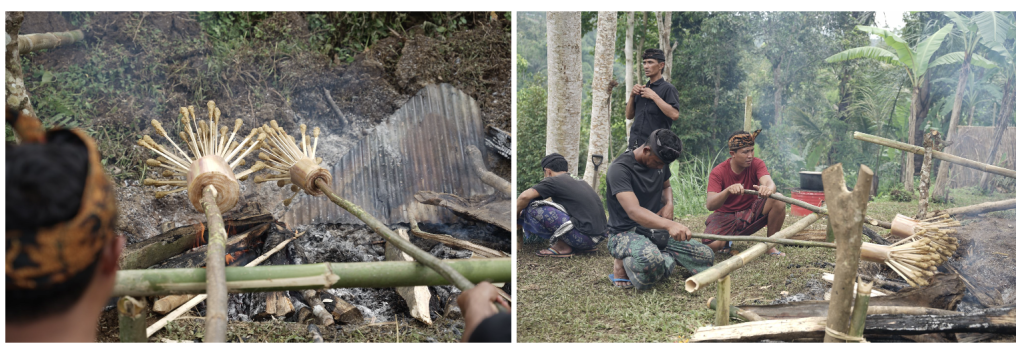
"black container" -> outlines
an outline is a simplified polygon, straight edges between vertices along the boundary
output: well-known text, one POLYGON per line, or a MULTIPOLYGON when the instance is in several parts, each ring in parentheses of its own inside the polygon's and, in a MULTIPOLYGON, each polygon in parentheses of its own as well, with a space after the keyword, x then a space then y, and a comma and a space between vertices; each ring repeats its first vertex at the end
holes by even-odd
POLYGON ((800 189, 816 191, 823 191, 823 184, 821 172, 805 171, 800 171, 800 189))

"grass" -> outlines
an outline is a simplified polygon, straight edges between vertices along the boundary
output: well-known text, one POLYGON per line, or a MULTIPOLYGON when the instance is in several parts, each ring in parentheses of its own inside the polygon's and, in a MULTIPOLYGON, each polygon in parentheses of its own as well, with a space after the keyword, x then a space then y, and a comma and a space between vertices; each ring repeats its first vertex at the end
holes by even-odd
MULTIPOLYGON (((611 273, 613 260, 604 241, 595 255, 560 259, 535 257, 533 253, 547 245, 523 245, 518 254, 517 314, 519 342, 674 342, 687 341, 698 327, 711 325, 715 313, 706 307, 707 299, 716 296, 716 286, 710 286, 688 294, 685 290, 685 274, 678 268, 670 278, 647 291, 623 290, 612 287, 606 276, 611 273)), ((732 274, 732 302, 741 305, 764 305, 782 297, 783 290, 792 294, 809 291, 810 283, 816 282, 824 272, 833 272, 835 257, 832 249, 779 246, 786 257, 762 256, 732 274)), ((869 204, 867 214, 882 220, 890 220, 898 213, 907 214, 915 211, 918 203, 889 201, 880 199, 869 204)), ((955 204, 936 205, 929 210, 1013 198, 1014 194, 975 195, 966 190, 954 190, 955 204)), ((694 231, 704 231, 706 213, 676 219, 694 231)), ((990 217, 1015 218, 1015 210, 990 213, 990 217)), ((739 243, 732 246, 735 251, 744 251, 751 243, 739 243)), ((800 218, 788 215, 783 226, 789 226, 800 218)), ((810 229, 825 229, 825 221, 817 221, 810 229)), ((715 263, 728 259, 728 255, 716 254, 715 263)), ((760 231, 757 235, 765 235, 767 231, 760 231)))

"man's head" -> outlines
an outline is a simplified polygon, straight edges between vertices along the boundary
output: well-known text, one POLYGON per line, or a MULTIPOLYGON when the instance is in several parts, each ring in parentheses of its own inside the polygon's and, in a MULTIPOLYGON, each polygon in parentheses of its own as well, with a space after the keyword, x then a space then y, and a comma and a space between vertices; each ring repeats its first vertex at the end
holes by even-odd
POLYGON ((642 63, 646 77, 651 78, 659 76, 664 72, 665 62, 665 56, 663 51, 659 49, 652 49, 654 48, 645 50, 642 57, 643 61, 642 63))
MULTIPOLYGON (((112 186, 103 170, 95 143, 80 131, 52 130, 43 135, 19 131, 19 124, 12 124, 23 139, 23 145, 8 145, 6 155, 6 295, 7 299, 6 316, 8 340, 45 340, 60 333, 19 333, 12 338, 12 330, 31 328, 32 324, 72 313, 98 316, 113 287, 122 240, 115 236, 116 206, 112 186)), ((19 116, 15 113, 14 123, 35 117, 19 116)), ((95 323, 84 323, 80 325, 93 327, 95 323)), ((9 110, 8 121, 13 121, 9 110)))
POLYGON ((734 164, 741 168, 745 168, 750 166, 753 160, 754 141, 756 137, 761 131, 761 128, 751 133, 740 131, 735 132, 728 138, 729 152, 734 164))
POLYGON ((557 153, 553 153, 544 157, 541 162, 541 166, 544 171, 544 177, 550 177, 566 173, 568 168, 568 162, 563 156, 557 153))
POLYGON ((638 149, 637 161, 650 168, 656 169, 660 169, 676 160, 679 157, 681 149, 681 141, 674 133, 667 129, 658 129, 651 133, 647 142, 638 149))

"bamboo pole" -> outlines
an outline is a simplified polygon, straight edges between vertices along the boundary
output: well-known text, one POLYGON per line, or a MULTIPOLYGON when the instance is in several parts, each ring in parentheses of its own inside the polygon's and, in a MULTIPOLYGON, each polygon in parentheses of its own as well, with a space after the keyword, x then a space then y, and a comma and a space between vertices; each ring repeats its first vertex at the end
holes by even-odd
POLYGON ((203 190, 201 202, 209 227, 209 238, 207 246, 206 273, 206 292, 208 299, 206 312, 204 341, 221 343, 226 341, 227 318, 227 290, 225 270, 225 259, 226 233, 222 216, 217 203, 217 189, 212 185, 207 185, 203 190))
POLYGON ((975 205, 953 208, 931 212, 928 215, 928 217, 933 217, 944 213, 953 216, 968 216, 991 212, 1011 209, 1015 209, 1016 205, 1015 199, 1009 199, 1000 201, 980 203, 975 205))
POLYGON ((731 300, 731 276, 728 274, 718 280, 718 306, 716 310, 715 323, 716 326, 725 326, 729 325, 730 306, 731 300))
MULTIPOLYGON (((733 305, 729 305, 729 315, 733 318, 743 319, 747 321, 760 321, 764 319, 760 316, 752 311, 745 310, 733 305)), ((717 311, 718 308, 717 303, 717 299, 713 297, 708 300, 707 306, 711 309, 717 311)))
MULTIPOLYGON (((702 238, 720 241, 747 242, 765 242, 766 238, 759 236, 741 236, 719 235, 700 233, 691 233, 693 238, 702 238)), ((774 244, 796 246, 817 247, 828 248, 836 248, 834 243, 812 241, 783 239, 775 239, 771 241, 774 244)))
POLYGON ((429 267, 443 276, 452 284, 464 291, 474 288, 474 284, 449 266, 430 254, 422 250, 403 239, 377 219, 354 204, 338 196, 323 179, 316 179, 316 186, 327 195, 330 200, 358 218, 365 223, 372 229, 403 252, 411 256, 419 262, 429 267))
POLYGON ((853 309, 849 334, 850 336, 859 338, 863 336, 866 318, 868 310, 868 305, 871 294, 872 282, 865 283, 858 279, 857 295, 855 304, 853 309))
POLYGON ((120 342, 147 342, 146 330, 147 306, 145 299, 136 299, 130 296, 123 296, 117 303, 117 307, 119 315, 119 320, 118 325, 120 342))
MULTIPOLYGON (((325 263, 294 265, 271 265, 256 267, 229 267, 225 270, 228 290, 233 293, 240 292, 263 292, 312 289, 365 287, 384 288, 425 285, 450 285, 446 278, 430 268, 417 262, 359 262, 355 263, 325 263)), ((205 269, 150 269, 118 271, 113 296, 149 296, 179 294, 200 294, 205 292, 205 269)), ((472 282, 488 281, 498 283, 511 281, 511 258, 490 259, 441 260, 445 265, 453 269, 472 282)))
POLYGON ((699 289, 704 285, 717 280, 748 263, 759 256, 765 253, 769 248, 769 243, 774 245, 774 240, 789 238, 810 225, 819 219, 822 215, 814 213, 806 216, 792 225, 781 230, 767 239, 768 243, 760 243, 750 247, 737 255, 715 265, 710 268, 687 279, 685 285, 686 290, 691 293, 699 289))
POLYGON ((836 164, 823 171, 822 175, 825 191, 826 204, 832 207, 833 213, 828 219, 835 233, 836 253, 835 280, 830 293, 831 297, 829 304, 826 328, 828 334, 825 338, 825 342, 843 342, 842 336, 849 332, 854 289, 854 282, 857 277, 857 269, 860 259, 861 236, 863 219, 870 193, 873 172, 865 165, 860 166, 857 183, 853 191, 848 191, 844 178, 842 164, 836 164))
MULTIPOLYGON (((1016 174, 1015 171, 1000 167, 971 160, 947 153, 937 151, 933 151, 932 156, 938 159, 962 166, 1015 179, 1016 174)), ((924 148, 895 141, 872 135, 859 132, 854 132, 854 138, 860 140, 869 142, 924 156, 924 148)))
POLYGON ((18 43, 18 48, 19 54, 26 54, 33 51, 55 48, 65 44, 69 44, 83 39, 84 35, 82 30, 74 30, 73 31, 24 34, 19 35, 17 39, 18 43))

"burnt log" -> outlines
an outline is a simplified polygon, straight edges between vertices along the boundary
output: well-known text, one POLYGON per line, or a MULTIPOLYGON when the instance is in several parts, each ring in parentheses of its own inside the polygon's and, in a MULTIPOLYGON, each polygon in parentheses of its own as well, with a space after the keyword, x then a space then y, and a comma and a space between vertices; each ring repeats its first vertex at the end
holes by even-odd
MULTIPOLYGON (((966 314, 944 315, 868 315, 865 322, 864 335, 915 335, 931 333, 983 333, 1016 334, 1015 307, 1001 307, 988 309, 966 314)), ((725 326, 699 328, 691 338, 691 342, 749 342, 765 340, 779 340, 822 339, 825 335, 825 317, 810 317, 801 319, 757 321, 725 326)))
POLYGON ((508 198, 504 198, 497 195, 473 197, 468 200, 456 195, 429 191, 420 191, 415 196, 416 201, 425 204, 434 205, 446 208, 464 219, 483 222, 495 225, 507 231, 512 231, 511 222, 511 205, 508 198))
MULTIPOLYGON (((174 256, 185 252, 194 247, 205 244, 209 237, 206 223, 198 223, 175 228, 143 241, 126 246, 119 260, 119 269, 144 269, 164 261, 174 256)), ((224 220, 226 230, 229 235, 233 235, 244 232, 258 225, 273 222, 273 216, 268 213, 249 217, 224 220)))
POLYGON ((311 309, 312 315, 315 319, 315 323, 319 325, 330 326, 334 324, 334 318, 326 309, 320 298, 320 291, 308 289, 302 292, 305 301, 311 309))
POLYGON ((363 315, 361 311, 353 305, 342 299, 327 291, 320 292, 321 299, 327 311, 331 313, 334 318, 336 323, 345 324, 355 324, 357 325, 365 323, 367 320, 363 315))
MULTIPOLYGON (((237 234, 233 234, 227 240, 225 246, 225 262, 227 266, 234 266, 243 265, 258 256, 259 248, 263 245, 266 233, 272 224, 264 223, 249 229, 245 233, 237 234)), ((154 267, 159 269, 176 268, 194 268, 206 266, 206 252, 207 246, 203 245, 193 250, 177 256, 172 257, 154 267)))
MULTIPOLYGON (((280 318, 290 316, 295 312, 295 308, 293 304, 294 300, 287 291, 263 293, 263 297, 256 296, 257 300, 253 309, 251 318, 255 320, 261 320, 270 318, 271 316, 280 318)), ((269 227, 263 249, 262 254, 266 254, 286 240, 294 236, 292 232, 279 223, 275 223, 269 227)), ((269 257, 263 264, 270 265, 287 265, 293 262, 289 254, 289 249, 285 248, 269 257)), ((291 246, 297 243, 290 243, 291 246)))

